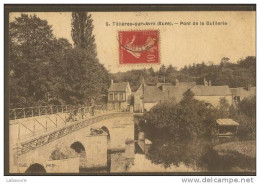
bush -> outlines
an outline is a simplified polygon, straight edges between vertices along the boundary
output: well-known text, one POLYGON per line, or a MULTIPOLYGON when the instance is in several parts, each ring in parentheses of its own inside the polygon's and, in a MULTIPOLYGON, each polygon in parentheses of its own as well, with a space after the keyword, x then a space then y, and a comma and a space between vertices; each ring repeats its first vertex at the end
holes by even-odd
POLYGON ((184 98, 180 103, 168 102, 159 104, 153 107, 149 112, 145 113, 141 120, 141 129, 145 130, 146 136, 152 140, 157 138, 166 139, 196 140, 197 138, 206 137, 211 137, 213 130, 216 118, 217 118, 217 113, 216 109, 209 108, 205 103, 194 99, 192 91, 188 91, 184 93, 184 98))

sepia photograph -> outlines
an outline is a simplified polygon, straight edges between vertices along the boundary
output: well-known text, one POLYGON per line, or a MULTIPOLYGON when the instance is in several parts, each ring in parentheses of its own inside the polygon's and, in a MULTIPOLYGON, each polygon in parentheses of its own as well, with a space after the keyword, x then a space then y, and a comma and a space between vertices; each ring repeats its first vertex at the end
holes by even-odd
POLYGON ((179 176, 188 175, 225 175, 256 176, 256 5, 95 5, 18 5, 4 4, 5 52, 4 66, 5 74, 5 120, 4 125, 5 143, 4 147, 5 175, 42 175, 174 175, 179 176))

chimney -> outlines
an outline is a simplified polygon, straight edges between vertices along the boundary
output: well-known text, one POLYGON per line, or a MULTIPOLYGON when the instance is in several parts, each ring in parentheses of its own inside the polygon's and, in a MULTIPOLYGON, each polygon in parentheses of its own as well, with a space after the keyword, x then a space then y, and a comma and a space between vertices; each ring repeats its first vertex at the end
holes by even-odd
POLYGON ((111 79, 111 86, 113 83, 113 79, 111 79))
POLYGON ((208 86, 208 83, 204 77, 204 86, 208 86))
POLYGON ((211 80, 209 80, 209 86, 211 86, 211 80))
POLYGON ((251 84, 248 84, 248 91, 251 91, 251 84))
POLYGON ((179 82, 177 78, 176 81, 176 86, 179 86, 179 82))

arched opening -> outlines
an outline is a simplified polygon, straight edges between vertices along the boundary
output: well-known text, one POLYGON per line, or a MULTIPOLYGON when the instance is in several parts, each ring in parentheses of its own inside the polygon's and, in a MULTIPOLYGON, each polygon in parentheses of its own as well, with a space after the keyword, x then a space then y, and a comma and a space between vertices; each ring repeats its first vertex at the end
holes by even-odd
POLYGON ((109 131, 107 127, 103 126, 101 129, 108 134, 107 137, 107 138, 110 142, 110 135, 109 131))
POLYGON ((70 148, 74 150, 76 150, 74 151, 80 154, 83 152, 85 152, 85 148, 82 143, 81 144, 78 140, 77 142, 75 142, 72 144, 71 144, 70 148))
POLYGON ((80 173, 84 172, 85 165, 87 161, 86 152, 85 148, 81 142, 77 141, 78 142, 73 142, 75 143, 71 144, 70 148, 74 150, 74 151, 80 155, 79 171, 80 173))
POLYGON ((110 144, 110 139, 111 139, 109 131, 107 127, 104 126, 100 128, 102 129, 102 130, 107 133, 107 150, 108 148, 107 153, 107 172, 110 172, 111 168, 111 159, 110 144))
POLYGON ((40 164, 36 163, 31 165, 30 166, 25 172, 26 173, 46 173, 46 172, 45 168, 40 164))

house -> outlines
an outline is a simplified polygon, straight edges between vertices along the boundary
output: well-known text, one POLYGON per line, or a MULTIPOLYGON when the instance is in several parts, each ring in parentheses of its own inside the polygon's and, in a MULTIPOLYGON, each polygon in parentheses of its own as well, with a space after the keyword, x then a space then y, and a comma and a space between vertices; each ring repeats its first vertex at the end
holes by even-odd
POLYGON ((137 112, 141 112, 148 111, 154 106, 159 103, 165 102, 170 100, 174 100, 178 102, 182 99, 183 93, 189 89, 189 86, 175 86, 172 84, 167 83, 165 84, 161 83, 156 85, 157 86, 148 86, 143 82, 140 86, 136 92, 134 96, 134 111, 137 112))
POLYGON ((107 108, 110 110, 129 110, 130 108, 132 96, 132 92, 129 83, 127 82, 114 83, 112 79, 111 81, 111 84, 108 90, 108 97, 107 108))
POLYGON ((192 86, 191 90, 194 94, 194 98, 198 100, 203 101, 207 103, 213 105, 211 106, 217 107, 219 106, 219 102, 221 98, 225 98, 230 106, 231 104, 232 106, 232 94, 228 86, 227 85, 221 86, 209 86, 201 85, 197 85, 193 87, 192 86))
POLYGON ((134 96, 134 111, 137 112, 141 112, 148 111, 159 102, 164 101, 165 98, 161 90, 155 86, 148 86, 144 83, 140 85, 134 96))
POLYGON ((211 86, 211 82, 204 81, 204 85, 196 85, 193 83, 186 83, 183 85, 176 80, 176 85, 168 83, 159 83, 155 86, 148 86, 143 82, 140 86, 136 92, 134 96, 134 111, 142 112, 151 110, 150 109, 154 106, 159 103, 171 100, 173 100, 177 103, 181 101, 183 97, 183 93, 190 89, 194 94, 194 98, 198 100, 204 101, 212 106, 217 107, 221 98, 225 98, 230 105, 232 104, 232 93, 227 85, 221 86, 211 86))
POLYGON ((247 88, 240 87, 236 88, 230 88, 230 92, 231 91, 234 104, 236 104, 243 100, 245 98, 251 97, 255 95, 256 95, 256 87, 252 87, 251 84, 250 85, 249 83, 247 88))

